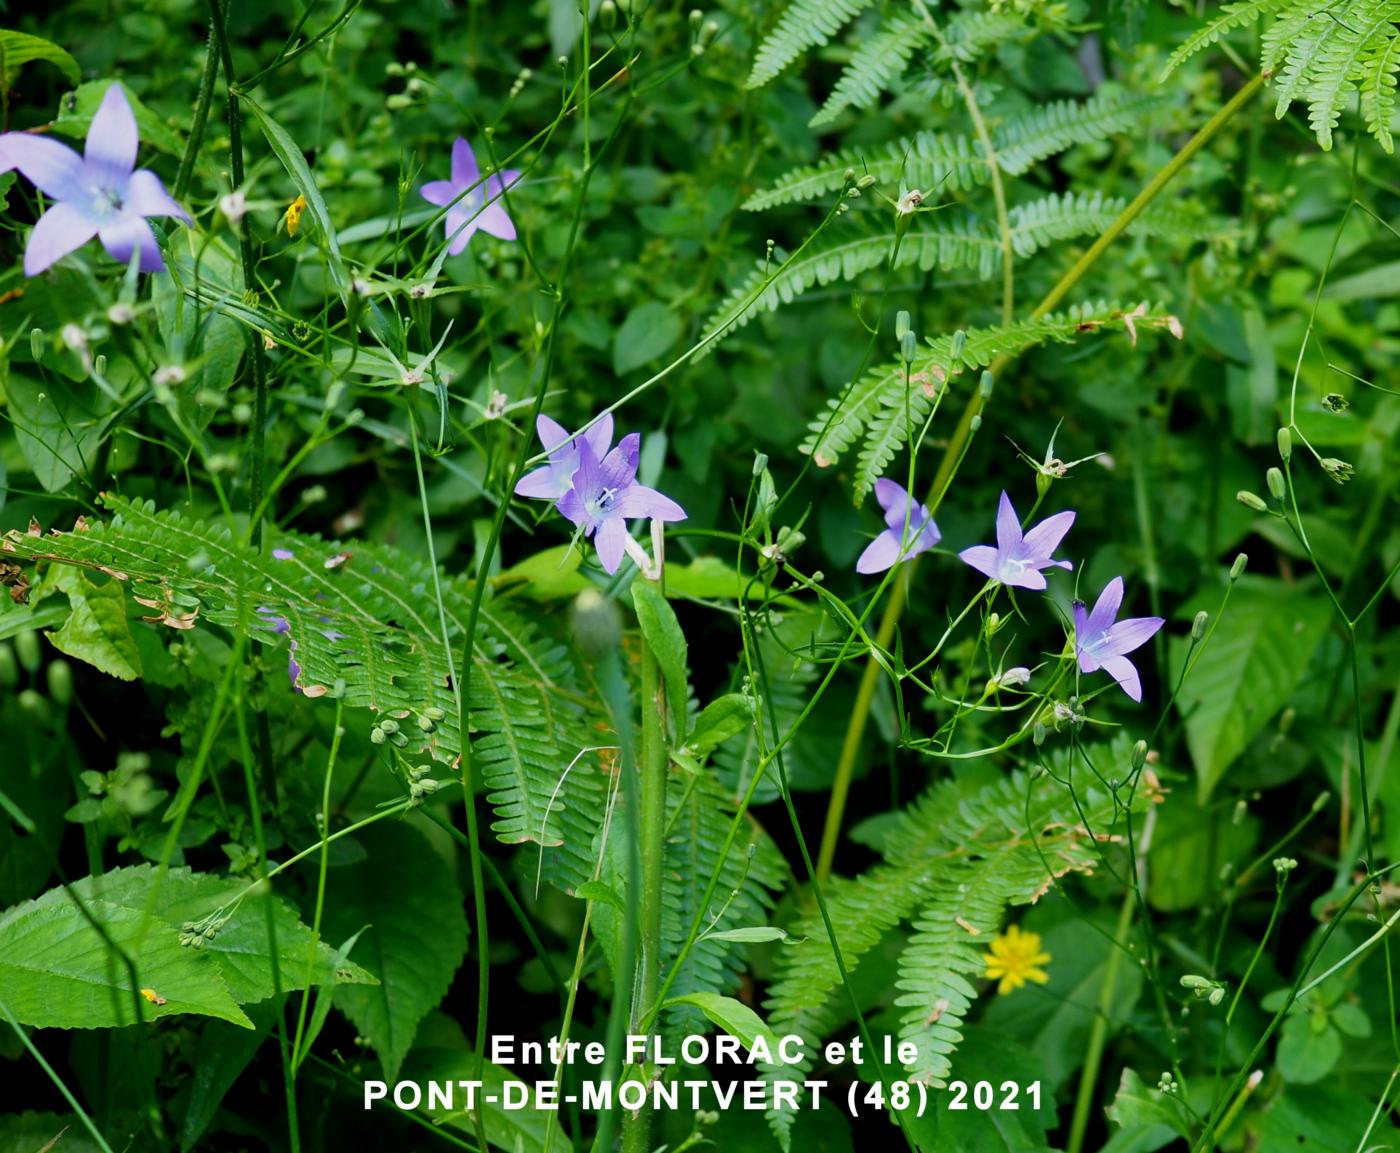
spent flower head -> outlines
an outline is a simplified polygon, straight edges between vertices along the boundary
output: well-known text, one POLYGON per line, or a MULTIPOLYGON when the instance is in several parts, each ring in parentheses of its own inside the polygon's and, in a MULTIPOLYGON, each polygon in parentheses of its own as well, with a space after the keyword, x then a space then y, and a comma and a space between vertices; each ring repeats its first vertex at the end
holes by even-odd
POLYGON ((635 481, 640 454, 640 434, 632 433, 625 437, 600 461, 587 437, 576 438, 578 466, 569 488, 558 501, 558 510, 594 542, 600 562, 607 573, 612 574, 617 570, 630 539, 626 525, 628 519, 648 518, 658 521, 677 521, 686 519, 686 513, 677 503, 659 492, 635 481))
POLYGON ((914 500, 904 488, 892 480, 881 478, 875 483, 875 495, 884 513, 886 528, 863 551, 856 564, 856 572, 863 574, 878 573, 936 546, 942 537, 927 506, 914 500))
POLYGON ((148 169, 134 169, 139 142, 136 119, 120 84, 111 84, 89 126, 84 155, 51 138, 24 132, 0 134, 0 174, 16 168, 53 202, 33 228, 25 250, 24 269, 27 276, 37 275, 97 235, 112 258, 126 264, 136 250, 141 272, 163 271, 165 265, 147 217, 174 216, 190 224, 188 213, 169 196, 159 178, 148 169))
POLYGON ((1091 611, 1087 611, 1083 602, 1074 601, 1075 652, 1080 670, 1087 674, 1103 669, 1108 672, 1132 700, 1140 703, 1142 695, 1140 679, 1136 668, 1126 655, 1147 642, 1164 625, 1163 617, 1150 617, 1116 620, 1122 601, 1124 588, 1122 577, 1115 577, 1106 585, 1091 611))
POLYGON ((1074 522, 1076 512, 1069 510, 1050 516, 1023 534, 1019 519, 1004 490, 1000 497, 997 519, 997 546, 973 546, 958 553, 962 560, 991 579, 1006 585, 1039 591, 1046 589, 1047 583, 1041 570, 1051 566, 1072 570, 1073 564, 1066 560, 1055 560, 1052 555, 1074 522))
POLYGON ((445 223, 450 255, 458 255, 478 229, 504 240, 515 240, 516 229, 500 200, 504 191, 520 179, 520 171, 507 170, 491 175, 483 182, 473 151, 465 138, 459 136, 453 145, 450 180, 428 182, 421 190, 421 194, 429 203, 446 208, 445 223))

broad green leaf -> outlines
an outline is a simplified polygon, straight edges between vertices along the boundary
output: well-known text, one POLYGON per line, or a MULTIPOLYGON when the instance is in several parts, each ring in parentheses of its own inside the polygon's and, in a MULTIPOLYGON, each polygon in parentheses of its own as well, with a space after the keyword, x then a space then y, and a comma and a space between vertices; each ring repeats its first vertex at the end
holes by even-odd
POLYGON ((358 833, 368 853, 365 861, 330 871, 324 923, 324 935, 338 941, 364 928, 356 953, 381 984, 368 988, 343 987, 336 991, 335 1001, 376 1049, 389 1080, 396 1079, 420 1021, 444 996, 466 953, 468 931, 462 891, 424 836, 408 824, 381 822, 358 833))
POLYGON ((689 1004, 699 1008, 710 1021, 741 1041, 746 1048, 752 1048, 757 1038, 762 1037, 772 1051, 776 1051, 778 1039, 769 1027, 754 1010, 734 998, 708 992, 695 992, 669 999, 665 1005, 689 1004))
POLYGON ((39 483, 48 492, 62 491, 76 475, 86 475, 94 463, 96 453, 105 435, 107 403, 93 386, 73 386, 58 374, 50 374, 41 382, 13 368, 4 383, 9 413, 20 450, 39 483))
MULTIPOLYGON (((1255 1153, 1357 1153, 1359 1139, 1371 1122, 1375 1105, 1374 1097, 1320 1086, 1289 1085, 1269 1101, 1267 1108, 1245 1110, 1245 1124, 1251 1131, 1244 1145, 1255 1153)), ((1379 1125, 1364 1153, 1375 1153, 1393 1143, 1389 1130, 1381 1131, 1379 1125)))
POLYGON ((733 693, 723 695, 710 703, 699 715, 685 742, 686 750, 694 756, 704 756, 726 740, 748 728, 754 721, 752 698, 744 694, 733 693))
POLYGON ((687 692, 687 643, 675 614, 661 591, 651 581, 639 580, 632 585, 632 595, 639 625, 646 641, 655 656, 664 679, 669 711, 678 728, 684 726, 687 692))
POLYGON ((1342 1056, 1343 1040, 1340 1032, 1327 1022, 1326 1018, 1315 1013, 1291 1014, 1283 1023, 1276 1053, 1276 1064, 1279 1072, 1287 1082, 1307 1084, 1317 1082, 1330 1073, 1342 1056), (1316 1020, 1322 1022, 1321 1029, 1314 1027, 1316 1020))
POLYGON ((110 676, 129 681, 139 678, 142 673, 141 658, 127 620, 125 593, 116 580, 110 580, 104 585, 94 585, 81 570, 65 566, 52 566, 50 584, 69 596, 70 612, 62 627, 46 634, 53 645, 67 655, 87 663, 110 676))
POLYGON ((507 586, 523 581, 523 595, 542 600, 566 599, 594 586, 578 571, 582 562, 583 553, 578 546, 560 545, 533 554, 497 575, 496 584, 507 586))
MULTIPOLYGON (((82 898, 93 897, 143 915, 154 891, 153 914, 177 930, 187 922, 201 923, 213 913, 228 917, 198 952, 213 958, 232 997, 240 1003, 257 1002, 276 995, 264 895, 247 895, 248 881, 176 868, 169 870, 156 888, 157 867, 143 864, 79 880, 73 887, 82 898)), ((313 936, 289 905, 275 898, 272 909, 282 990, 305 988, 313 936)), ((311 975, 313 984, 372 983, 374 978, 357 964, 335 964, 333 951, 323 942, 317 944, 311 975)))
POLYGON ((1104 1149, 1104 1153, 1152 1153, 1180 1137, 1189 1136, 1180 1111, 1161 1091, 1149 1088, 1132 1068, 1124 1068, 1114 1101, 1105 1110, 1110 1121, 1119 1126, 1104 1149))
MULTIPOLYGON (((479 1075, 483 1084, 477 1095, 476 1106, 483 1108, 488 1142, 508 1153, 543 1153, 546 1143, 557 1153, 566 1153, 571 1147, 557 1120, 557 1113, 533 1108, 506 1108, 506 1095, 510 1092, 512 1100, 523 1100, 532 1088, 512 1071, 484 1060, 479 1075)), ((455 1049, 434 1047, 414 1050, 403 1065, 402 1078, 425 1086, 430 1082, 456 1083, 477 1078, 475 1057, 469 1052, 455 1049)), ((415 1112, 431 1119, 433 1123, 474 1137, 475 1127, 463 1100, 453 1100, 454 1109, 429 1108, 425 1091, 422 1105, 415 1112)))
POLYGON ((3 29, 0 33, 0 84, 7 90, 14 89, 16 82, 16 74, 23 65, 32 61, 48 62, 58 68, 70 83, 77 84, 81 78, 81 68, 71 54, 53 42, 34 35, 3 29))
POLYGON ((0 916, 0 988, 9 1011, 23 1024, 39 1027, 100 1028, 133 1024, 136 1020, 136 997, 145 1021, 178 1014, 203 1014, 251 1028, 251 1022, 234 1001, 212 956, 179 944, 177 929, 156 917, 147 917, 143 911, 95 900, 86 900, 87 913, 103 927, 99 934, 65 890, 57 888, 0 916), (135 984, 113 945, 131 955, 137 967, 135 984), (164 1003, 142 1000, 141 989, 151 989, 164 1003))
POLYGON ((85 139, 92 120, 109 88, 115 83, 120 85, 131 107, 136 120, 141 143, 176 157, 182 156, 184 144, 179 134, 144 104, 126 84, 104 79, 81 84, 61 100, 59 114, 52 123, 53 130, 71 138, 85 139))
POLYGON ((181 1151, 187 1151, 194 1146, 207 1128, 228 1091, 245 1070, 270 1033, 276 1018, 273 1006, 258 1006, 250 1014, 254 1021, 254 1029, 236 1029, 222 1021, 210 1021, 203 1026, 191 1061, 192 1070, 183 1094, 183 1110, 179 1138, 181 1151))
POLYGON ((613 345, 613 364, 615 373, 621 376, 660 357, 670 350, 681 335, 682 324, 678 315, 666 305, 656 301, 648 301, 631 310, 615 334, 613 345))
MULTIPOLYGON (((1196 770, 1199 800, 1207 801, 1224 773, 1258 732, 1279 712, 1309 669, 1312 655, 1325 632, 1332 611, 1322 596, 1298 592, 1277 581, 1241 581, 1235 589, 1215 631, 1186 680, 1176 705, 1185 720, 1187 741, 1196 770)), ((1185 638, 1175 638, 1171 646, 1173 683, 1180 674, 1188 647, 1185 638)), ((1189 617, 1199 608, 1218 609, 1218 596, 1195 601, 1182 614, 1189 617)))

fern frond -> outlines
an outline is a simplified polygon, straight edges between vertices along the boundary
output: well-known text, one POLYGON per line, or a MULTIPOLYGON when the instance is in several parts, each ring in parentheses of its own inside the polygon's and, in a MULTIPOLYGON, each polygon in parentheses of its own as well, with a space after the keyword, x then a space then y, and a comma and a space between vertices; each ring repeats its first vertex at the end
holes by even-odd
MULTIPOLYGON (((976 140, 968 136, 923 131, 912 138, 888 144, 875 151, 848 148, 817 164, 796 169, 778 180, 771 188, 752 194, 742 206, 748 211, 759 211, 790 203, 816 199, 844 188, 847 170, 874 176, 878 182, 893 189, 901 185, 944 193, 970 190, 989 181, 988 161, 976 140)), ((1004 122, 992 131, 993 144, 1002 172, 1012 176, 1023 174, 1038 163, 1077 144, 1091 143, 1141 127, 1147 116, 1166 102, 1162 95, 1096 95, 1085 102, 1056 101, 1004 122)))
POLYGON ((925 47, 932 34, 924 22, 911 14, 898 14, 892 17, 856 49, 829 97, 808 123, 815 128, 829 123, 848 108, 866 108, 874 104, 879 97, 903 72, 912 56, 925 47))
MULTIPOLYGON (((114 514, 108 523, 79 522, 76 531, 39 536, 14 532, 4 537, 4 553, 14 558, 79 565, 107 573, 154 613, 148 620, 182 630, 212 622, 266 644, 290 643, 295 689, 310 698, 328 695, 404 723, 399 730, 410 740, 405 752, 453 764, 463 748, 457 727, 449 661, 432 591, 434 575, 419 559, 389 547, 357 542, 350 551, 312 536, 278 532, 271 555, 242 545, 225 526, 157 510, 149 503, 104 495, 102 502, 114 514), (440 708, 445 718, 423 729, 412 720, 440 708)), ((591 872, 591 844, 601 807, 587 768, 576 770, 563 790, 556 790, 564 767, 587 739, 582 729, 584 687, 562 647, 497 603, 487 606, 474 648, 471 702, 473 746, 496 818, 492 827, 501 842, 550 845, 550 873, 575 885, 591 872)), ((460 659, 471 595, 469 582, 443 578, 443 592, 454 659, 460 659)))
POLYGON ((764 38, 759 47, 746 87, 752 89, 761 87, 775 78, 798 57, 812 48, 824 45, 851 20, 871 4, 874 0, 794 0, 784 12, 776 28, 764 38))
POLYGON ((1011 10, 999 11, 964 10, 956 13, 944 27, 943 41, 937 53, 937 59, 942 62, 955 61, 965 64, 973 64, 991 49, 1033 33, 1024 16, 1011 10))
MULTIPOLYGON (((868 438, 854 485, 857 504, 873 486, 881 467, 905 443, 909 431, 927 411, 927 400, 945 387, 949 377, 986 367, 996 356, 1016 356, 1030 348, 1053 342, 1070 343, 1081 335, 1109 327, 1126 327, 1124 317, 1134 309, 1102 303, 1077 306, 1065 312, 1007 326, 967 330, 960 360, 952 362, 952 335, 932 339, 907 369, 903 363, 887 364, 869 371, 828 404, 827 411, 809 424, 809 436, 800 447, 821 467, 831 466, 868 431, 868 438), (906 404, 917 417, 912 421, 905 420, 906 404)), ((1177 321, 1161 311, 1136 311, 1132 321, 1139 328, 1170 328, 1177 321)))
POLYGON ((1218 15, 1195 33, 1172 54, 1163 69, 1161 79, 1165 80, 1177 67, 1192 56, 1217 42, 1228 33, 1252 23, 1262 17, 1273 15, 1293 0, 1240 0, 1222 6, 1218 15))
MULTIPOLYGON (((1383 85, 1384 79, 1369 73, 1388 59, 1393 62, 1395 42, 1400 31, 1395 22, 1400 21, 1400 2, 1385 2, 1373 4, 1361 4, 1343 20, 1328 20, 1321 46, 1309 63, 1311 82, 1308 89, 1310 123, 1323 150, 1332 147, 1334 130, 1349 94, 1368 84, 1383 85)), ((1380 137, 1374 125, 1371 130, 1380 137)))
POLYGON ((1397 72, 1400 72, 1400 35, 1393 35, 1388 38, 1381 38, 1372 44, 1367 57, 1361 64, 1360 110, 1367 128, 1376 138, 1387 153, 1394 153, 1394 143, 1390 125, 1395 115, 1396 107, 1397 72))

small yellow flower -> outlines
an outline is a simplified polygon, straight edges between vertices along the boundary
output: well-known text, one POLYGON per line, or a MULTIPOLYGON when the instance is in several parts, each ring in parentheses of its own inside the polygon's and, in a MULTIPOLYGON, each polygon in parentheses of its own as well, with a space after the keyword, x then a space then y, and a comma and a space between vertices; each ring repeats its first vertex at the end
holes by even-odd
POLYGON ((1010 925, 1004 934, 999 935, 990 942, 985 977, 994 980, 999 979, 998 994, 1005 995, 1024 985, 1028 980, 1043 984, 1049 981, 1049 976, 1040 966, 1049 963, 1052 959, 1049 953, 1042 951, 1040 934, 1024 932, 1016 925, 1010 925))
POLYGON ((294 237, 299 227, 302 214, 307 206, 305 196, 300 193, 288 207, 284 215, 283 222, 290 237, 294 237))

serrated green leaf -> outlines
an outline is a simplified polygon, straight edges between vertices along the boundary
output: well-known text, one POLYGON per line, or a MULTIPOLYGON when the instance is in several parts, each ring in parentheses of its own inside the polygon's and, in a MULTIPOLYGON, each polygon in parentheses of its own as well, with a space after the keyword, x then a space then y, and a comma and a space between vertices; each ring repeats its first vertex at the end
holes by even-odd
POLYGON ((127 620, 125 593, 115 580, 99 586, 92 583, 80 570, 56 565, 52 570, 51 585, 68 595, 70 606, 68 618, 60 628, 46 634, 54 647, 69 656, 87 663, 110 676, 129 681, 139 678, 142 673, 141 658, 127 620))
POLYGON ((164 1003, 139 1001, 144 1021, 179 1014, 203 1014, 251 1028, 252 1024, 225 987, 216 959, 178 943, 178 929, 159 918, 147 916, 144 911, 87 899, 87 912, 103 927, 100 934, 65 890, 57 888, 0 916, 0 984, 9 1012, 23 1024, 39 1027, 76 1028, 111 1028, 135 1023, 140 989, 151 989, 164 1003), (130 954, 136 965, 135 985, 112 944, 130 954))
POLYGON ((407 824, 382 822, 358 833, 366 846, 367 860, 330 873, 323 932, 332 939, 344 938, 366 926, 356 950, 357 958, 381 983, 367 988, 343 987, 336 990, 335 1002, 373 1045, 390 1080, 396 1079, 419 1023, 442 999, 466 953, 468 929, 461 890, 423 835, 407 824))
MULTIPOLYGON (((1326 630, 1332 609, 1320 595, 1301 594, 1276 581, 1241 582, 1235 589, 1216 630, 1196 662, 1176 703, 1184 718, 1188 744, 1196 770, 1199 799, 1204 803, 1234 760, 1243 752, 1252 737, 1281 709, 1309 669, 1312 654, 1326 630)), ((1187 649, 1185 638, 1175 638, 1171 647, 1173 682, 1179 676, 1187 649)), ((1188 606, 1191 615, 1198 608, 1216 609, 1219 597, 1188 606)))

